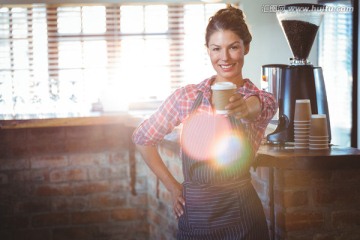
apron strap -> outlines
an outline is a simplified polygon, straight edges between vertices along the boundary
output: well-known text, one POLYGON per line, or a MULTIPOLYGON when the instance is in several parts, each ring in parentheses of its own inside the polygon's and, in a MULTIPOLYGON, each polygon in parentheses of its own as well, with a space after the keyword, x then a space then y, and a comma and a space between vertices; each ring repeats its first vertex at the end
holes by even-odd
POLYGON ((190 110, 190 114, 197 110, 197 109, 200 105, 202 102, 203 96, 203 92, 200 91, 197 96, 197 97, 194 102, 190 110))

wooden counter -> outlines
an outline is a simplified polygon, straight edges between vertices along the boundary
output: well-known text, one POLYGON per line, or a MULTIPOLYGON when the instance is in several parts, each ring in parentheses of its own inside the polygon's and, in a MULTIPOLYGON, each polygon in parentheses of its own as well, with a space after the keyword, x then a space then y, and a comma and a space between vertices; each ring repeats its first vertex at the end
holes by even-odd
POLYGON ((259 150, 257 156, 257 165, 262 166, 273 167, 285 169, 333 169, 356 168, 360 168, 360 150, 355 148, 342 147, 338 146, 332 146, 326 150, 310 150, 294 149, 294 147, 282 147, 270 145, 262 145, 259 150))
POLYGON ((128 126, 135 127, 147 116, 152 112, 150 111, 131 111, 127 112, 112 113, 96 114, 90 114, 81 116, 67 117, 51 117, 40 119, 24 119, 4 120, 0 120, 0 129, 10 129, 33 128, 62 127, 77 126, 107 125, 110 124, 124 124, 128 126))

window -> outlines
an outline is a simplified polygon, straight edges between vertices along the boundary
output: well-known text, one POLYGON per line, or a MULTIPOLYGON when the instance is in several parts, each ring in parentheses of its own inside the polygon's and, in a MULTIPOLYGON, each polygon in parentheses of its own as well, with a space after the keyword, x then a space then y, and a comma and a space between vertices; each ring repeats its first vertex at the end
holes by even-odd
POLYGON ((106 111, 119 111, 128 109, 129 103, 140 101, 161 101, 178 87, 193 82, 198 82, 211 75, 213 71, 206 55, 204 32, 209 17, 217 10, 225 6, 224 4, 147 5, 122 5, 118 4, 78 6, 72 5, 50 5, 40 4, 26 7, 21 7, 1 5, 0 13, 0 119, 11 119, 76 116, 89 113, 93 103, 101 101, 106 111))
POLYGON ((352 14, 353 8, 350 0, 345 0, 341 1, 321 1, 321 3, 326 5, 328 10, 324 15, 323 21, 320 27, 319 36, 319 64, 322 68, 326 87, 332 136, 332 143, 336 145, 347 146, 351 146, 352 108, 352 46, 352 14))

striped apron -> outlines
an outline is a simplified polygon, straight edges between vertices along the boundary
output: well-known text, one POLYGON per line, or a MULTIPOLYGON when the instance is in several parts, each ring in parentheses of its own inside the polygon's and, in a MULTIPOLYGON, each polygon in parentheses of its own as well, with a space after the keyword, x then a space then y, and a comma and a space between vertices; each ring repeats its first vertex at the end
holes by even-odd
MULTIPOLYGON (((177 239, 182 240, 194 239, 195 240, 207 239, 212 240, 269 240, 269 235, 266 220, 261 202, 256 192, 251 183, 251 177, 249 172, 253 153, 244 156, 238 156, 238 160, 229 167, 232 171, 227 171, 215 168, 206 161, 200 161, 191 157, 182 150, 181 153, 184 177, 183 190, 183 196, 185 200, 184 213, 179 219, 178 228, 177 239)), ((229 116, 228 118, 233 130, 244 132, 244 128, 240 122, 229 116)), ((192 106, 191 112, 195 112, 202 101, 202 93, 200 93, 192 106)))

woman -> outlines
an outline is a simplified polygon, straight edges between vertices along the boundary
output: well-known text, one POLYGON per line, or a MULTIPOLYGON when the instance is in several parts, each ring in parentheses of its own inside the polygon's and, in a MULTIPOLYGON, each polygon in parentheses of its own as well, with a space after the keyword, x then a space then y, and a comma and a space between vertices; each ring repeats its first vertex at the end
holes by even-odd
POLYGON ((243 78, 242 71, 245 55, 249 52, 250 44, 252 38, 241 10, 229 5, 227 8, 219 10, 209 21, 205 37, 207 50, 213 67, 217 74, 197 84, 191 84, 177 90, 167 98, 158 110, 138 127, 133 135, 133 139, 147 164, 165 186, 172 196, 174 214, 179 220, 178 239, 255 239, 264 240, 269 238, 266 221, 261 203, 250 181, 250 167, 264 134, 265 128, 276 111, 277 105, 272 94, 260 90, 248 79, 243 78), (191 137, 196 137, 198 132, 193 133, 190 138, 183 132, 195 132, 191 129, 202 129, 206 121, 220 125, 215 129, 224 129, 222 124, 215 119, 225 120, 230 123, 231 131, 243 136, 243 145, 248 141, 251 146, 250 153, 235 152, 236 160, 227 167, 221 167, 210 164, 214 159, 196 159, 198 155, 191 154, 181 144, 181 155, 183 163, 184 183, 180 184, 172 175, 164 164, 157 150, 156 145, 179 124, 183 124, 182 144, 191 141, 191 137), (216 117, 212 104, 212 98, 211 85, 220 82, 231 82, 237 85, 236 92, 229 100, 227 117, 216 117), (190 123, 191 116, 200 116, 199 112, 215 118, 207 118, 203 125, 198 117, 195 128, 187 127, 195 124, 190 123))

